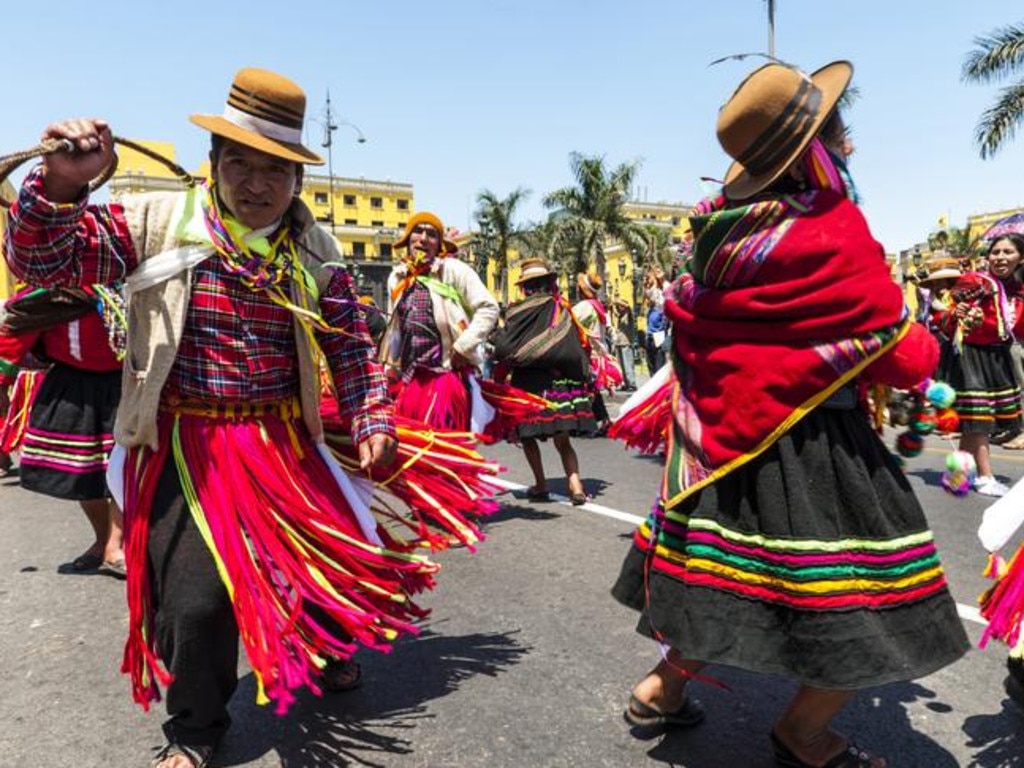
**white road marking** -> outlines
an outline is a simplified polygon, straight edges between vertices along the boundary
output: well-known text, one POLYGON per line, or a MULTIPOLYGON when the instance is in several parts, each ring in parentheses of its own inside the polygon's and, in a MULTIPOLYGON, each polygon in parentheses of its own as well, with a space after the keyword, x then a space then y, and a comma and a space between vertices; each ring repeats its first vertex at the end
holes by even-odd
MULTIPOLYGON (((629 513, 589 502, 576 508, 639 526, 646 518, 629 513)), ((978 607, 957 603, 958 616, 963 620, 983 625, 988 623, 981 615, 978 607)), ((498 477, 489 477, 487 483, 513 491, 525 491, 528 486, 498 477)), ((568 498, 561 495, 552 493, 550 498, 558 503, 568 506, 572 506, 568 498)))

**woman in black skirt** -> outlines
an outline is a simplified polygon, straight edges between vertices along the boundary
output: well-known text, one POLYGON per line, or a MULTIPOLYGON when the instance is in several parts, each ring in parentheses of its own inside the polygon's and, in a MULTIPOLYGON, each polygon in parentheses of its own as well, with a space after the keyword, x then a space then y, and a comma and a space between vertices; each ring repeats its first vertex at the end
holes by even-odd
POLYGON ((23 488, 56 498, 77 501, 87 517, 95 537, 91 546, 69 564, 73 572, 99 572, 118 578, 125 578, 122 514, 108 494, 105 471, 114 442, 113 426, 120 397, 124 328, 118 289, 92 286, 88 288, 27 289, 9 302, 2 333, 31 340, 31 349, 38 358, 50 365, 32 403, 19 458, 20 481, 23 488))
POLYGON ((1024 251, 1024 237, 1017 234, 1005 234, 992 240, 987 253, 988 272, 968 272, 958 280, 948 294, 944 307, 935 313, 934 320, 950 343, 945 345, 937 376, 951 385, 958 392, 954 404, 960 420, 960 450, 970 452, 978 468, 973 490, 980 494, 995 497, 1002 497, 1009 488, 993 476, 990 458, 990 437, 997 432, 1015 434, 1021 431, 1021 393, 1014 374, 1011 348, 1016 324, 1019 332, 1024 332, 1024 303, 1021 299, 1021 284, 1017 276, 1024 251))
POLYGON ((586 503, 587 497, 579 472, 578 458, 570 440, 571 435, 595 432, 597 424, 592 406, 592 395, 586 383, 590 374, 590 361, 583 345, 584 331, 574 317, 571 307, 559 291, 556 276, 544 260, 535 258, 524 261, 519 282, 524 298, 508 307, 505 324, 493 339, 496 371, 511 370, 511 385, 546 399, 551 405, 541 414, 518 425, 517 433, 535 481, 526 494, 531 501, 547 501, 549 494, 538 441, 551 438, 559 454, 566 475, 571 502, 576 506, 586 503))
POLYGON ((634 688, 624 717, 636 728, 693 726, 703 718, 702 708, 687 695, 687 683, 705 664, 718 663, 796 679, 801 687, 767 736, 779 765, 877 768, 886 765, 831 729, 832 721, 858 689, 924 676, 958 659, 969 647, 920 505, 893 457, 874 432, 858 398, 858 381, 865 378, 899 387, 911 386, 930 374, 937 361, 937 345, 926 329, 908 320, 901 290, 892 280, 882 247, 869 234, 843 161, 851 146, 833 109, 852 77, 852 65, 840 60, 808 76, 785 64, 769 63, 748 76, 719 114, 718 140, 734 159, 720 197, 700 203, 690 221, 695 235, 694 254, 666 298, 666 313, 672 324, 672 362, 677 380, 668 455, 659 502, 636 534, 612 594, 641 614, 637 631, 671 648, 634 688))

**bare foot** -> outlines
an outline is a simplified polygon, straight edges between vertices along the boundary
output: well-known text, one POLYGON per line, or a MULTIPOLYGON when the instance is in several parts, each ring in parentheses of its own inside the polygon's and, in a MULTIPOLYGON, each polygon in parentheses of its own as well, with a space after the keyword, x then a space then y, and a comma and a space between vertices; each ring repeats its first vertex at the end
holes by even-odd
POLYGON ((183 755, 173 755, 155 764, 153 768, 196 768, 195 764, 187 757, 183 755))

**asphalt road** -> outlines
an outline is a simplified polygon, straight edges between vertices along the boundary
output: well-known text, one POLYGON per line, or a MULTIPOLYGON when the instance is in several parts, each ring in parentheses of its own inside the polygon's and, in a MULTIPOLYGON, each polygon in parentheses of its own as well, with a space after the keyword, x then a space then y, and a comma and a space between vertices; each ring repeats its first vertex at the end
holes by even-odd
MULTIPOLYGON (((283 719, 254 703, 254 679, 244 668, 232 711, 235 722, 214 765, 304 768, 335 766, 457 767, 566 766, 622 768, 769 768, 768 731, 794 687, 788 681, 717 667, 709 672, 729 689, 697 686, 710 716, 696 729, 649 740, 632 738, 620 716, 631 686, 657 659, 657 648, 634 632, 636 616, 613 601, 608 592, 628 547, 634 517, 643 515, 655 491, 660 468, 656 460, 638 457, 608 440, 577 441, 584 477, 595 503, 579 509, 563 503, 530 504, 507 491, 501 510, 487 526, 488 539, 475 555, 463 549, 443 553, 439 588, 422 602, 433 609, 418 639, 400 642, 390 655, 362 653, 365 683, 359 691, 320 699, 306 694, 283 719)), ((88 546, 88 526, 76 506, 25 492, 10 478, 0 482, 0 768, 114 768, 144 766, 161 741, 161 709, 145 714, 131 702, 126 678, 118 673, 126 625, 123 584, 108 577, 72 575, 61 567, 88 546)), ((1024 766, 1024 714, 1003 693, 1005 648, 990 646, 927 678, 866 691, 842 714, 838 726, 899 767, 1024 766)), ((931 437, 926 452, 909 463, 907 472, 927 511, 970 637, 977 643, 982 625, 973 617, 986 557, 974 534, 987 500, 975 495, 959 500, 943 492, 937 483, 947 445, 931 437)), ((488 451, 509 468, 504 478, 513 487, 531 479, 518 449, 502 445, 488 451)), ((1010 482, 1024 474, 1024 455, 997 451, 996 472, 1010 482)), ((552 446, 543 453, 552 476, 560 469, 552 446)))

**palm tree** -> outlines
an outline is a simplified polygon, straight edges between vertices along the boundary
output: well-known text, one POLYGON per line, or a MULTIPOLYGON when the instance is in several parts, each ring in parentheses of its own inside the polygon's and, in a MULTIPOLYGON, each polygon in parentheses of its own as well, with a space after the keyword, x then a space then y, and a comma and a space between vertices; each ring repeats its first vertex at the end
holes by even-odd
POLYGON ((503 303, 508 304, 508 257, 509 251, 515 242, 521 238, 522 230, 513 223, 516 210, 529 194, 529 190, 518 188, 503 199, 499 199, 494 193, 486 189, 479 193, 477 197, 478 206, 475 216, 487 245, 487 254, 495 263, 496 287, 497 291, 503 298, 503 303))
MULTIPOLYGON (((976 48, 967 55, 963 64, 962 78, 965 82, 985 84, 1013 76, 1024 75, 1024 23, 998 29, 985 36, 975 38, 976 48)), ((975 131, 975 140, 983 159, 991 158, 1015 133, 1018 126, 1024 119, 1024 77, 1020 77, 1001 89, 995 103, 983 113, 975 131)))
POLYGON ((639 166, 636 162, 624 163, 609 171, 602 156, 586 156, 575 152, 570 155, 570 166, 577 185, 559 189, 547 195, 542 201, 545 207, 556 210, 553 216, 556 223, 555 248, 584 269, 592 262, 598 274, 606 281, 605 248, 612 240, 618 240, 630 251, 643 250, 646 243, 646 237, 641 227, 624 215, 623 206, 627 199, 639 166))

